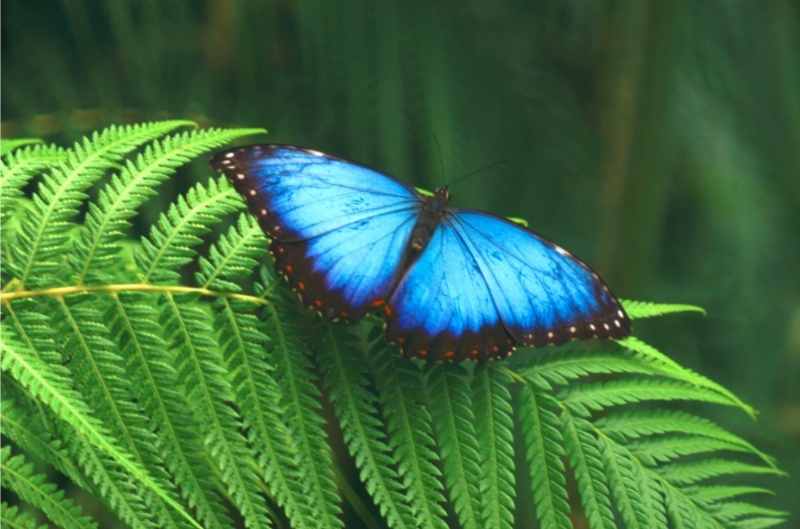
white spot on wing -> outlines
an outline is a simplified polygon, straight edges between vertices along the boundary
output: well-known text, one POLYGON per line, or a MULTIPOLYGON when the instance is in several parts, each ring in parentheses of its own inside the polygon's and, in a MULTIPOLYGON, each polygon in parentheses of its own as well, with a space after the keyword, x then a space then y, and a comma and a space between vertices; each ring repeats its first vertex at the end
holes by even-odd
POLYGON ((230 152, 225 155, 226 158, 231 158, 235 156, 235 154, 234 152, 230 152))

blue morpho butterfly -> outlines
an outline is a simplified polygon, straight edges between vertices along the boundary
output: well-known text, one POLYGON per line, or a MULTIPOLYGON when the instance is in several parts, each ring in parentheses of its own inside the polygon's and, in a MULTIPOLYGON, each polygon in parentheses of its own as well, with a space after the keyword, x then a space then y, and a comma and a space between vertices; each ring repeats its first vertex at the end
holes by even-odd
POLYGON ((372 169, 314 150, 286 145, 256 145, 217 153, 210 162, 213 169, 224 172, 247 201, 250 210, 272 240, 270 250, 279 273, 285 276, 304 304, 330 318, 357 319, 371 310, 382 309, 387 321, 387 339, 400 345, 406 355, 434 360, 491 359, 510 355, 516 345, 539 346, 595 337, 620 338, 630 333, 630 322, 620 304, 597 274, 566 250, 515 223, 485 211, 448 208, 449 191, 445 186, 428 195, 372 169))

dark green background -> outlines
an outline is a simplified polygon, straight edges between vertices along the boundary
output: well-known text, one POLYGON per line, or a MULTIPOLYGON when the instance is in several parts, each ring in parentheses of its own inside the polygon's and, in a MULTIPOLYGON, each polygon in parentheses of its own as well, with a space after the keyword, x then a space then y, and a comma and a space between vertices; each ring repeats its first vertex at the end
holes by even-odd
MULTIPOLYGON (((311 146, 372 165, 402 179, 430 188, 501 161, 454 186, 455 203, 528 218, 533 228, 569 248, 597 267, 620 297, 699 304, 708 309, 708 317, 676 317, 638 324, 636 331, 681 362, 725 384, 762 412, 757 424, 729 410, 709 409, 710 415, 778 457, 793 477, 766 482, 780 492, 774 505, 792 510, 800 489, 800 113, 800 4, 787 0, 606 1, 432 2, 177 1, 146 0, 104 2, 5 0, 2 15, 2 136, 41 136, 62 142, 112 122, 188 117, 207 125, 264 126, 271 131, 266 140, 311 146)), ((160 203, 194 180, 208 177, 209 170, 200 162, 179 176, 160 203)), ((158 212, 158 200, 141 220, 141 225, 158 212)))

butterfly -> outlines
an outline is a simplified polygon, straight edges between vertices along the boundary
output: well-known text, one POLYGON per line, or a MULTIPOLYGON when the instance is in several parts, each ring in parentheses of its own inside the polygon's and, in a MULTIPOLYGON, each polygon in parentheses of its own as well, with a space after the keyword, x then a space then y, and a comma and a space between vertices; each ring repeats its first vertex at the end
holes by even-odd
POLYGON ((630 320, 599 275, 568 251, 515 222, 485 211, 450 208, 447 186, 428 195, 373 169, 315 150, 288 145, 255 145, 216 153, 210 167, 225 174, 245 198, 249 208, 271 240, 270 249, 278 272, 286 279, 305 305, 329 318, 353 320, 380 309, 386 318, 386 339, 399 345, 406 356, 435 360, 494 359, 509 356, 517 346, 539 346, 562 343, 573 339, 620 338, 630 334, 630 320))

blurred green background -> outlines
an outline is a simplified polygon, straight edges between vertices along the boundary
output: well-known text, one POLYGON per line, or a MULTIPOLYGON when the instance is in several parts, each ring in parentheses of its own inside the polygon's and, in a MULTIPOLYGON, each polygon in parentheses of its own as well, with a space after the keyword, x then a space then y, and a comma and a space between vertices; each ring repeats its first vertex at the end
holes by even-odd
MULTIPOLYGON (((778 457, 791 476, 768 484, 779 491, 778 507, 793 509, 800 486, 800 3, 787 0, 744 1, 724 0, 543 0, 510 2, 260 1, 214 0, 61 1, 5 0, 2 5, 2 136, 37 136, 62 142, 109 123, 184 117, 209 125, 265 126, 271 133, 265 140, 311 146, 371 165, 399 178, 430 188, 491 165, 454 186, 455 203, 527 218, 534 229, 569 248, 597 267, 620 297, 699 304, 709 310, 706 318, 677 317, 638 324, 636 331, 681 362, 725 384, 762 412, 757 424, 728 410, 708 409, 711 416, 778 457)), ((204 163, 196 163, 165 189, 161 204, 189 183, 210 174, 204 163)), ((143 227, 158 211, 158 200, 140 221, 143 227)), ((800 527, 800 513, 795 512, 789 527, 800 527)))

